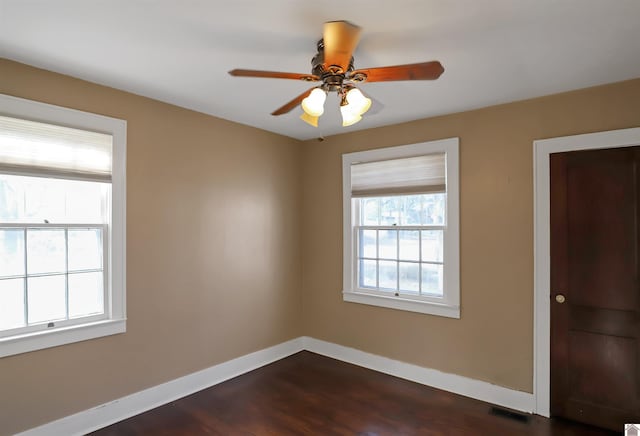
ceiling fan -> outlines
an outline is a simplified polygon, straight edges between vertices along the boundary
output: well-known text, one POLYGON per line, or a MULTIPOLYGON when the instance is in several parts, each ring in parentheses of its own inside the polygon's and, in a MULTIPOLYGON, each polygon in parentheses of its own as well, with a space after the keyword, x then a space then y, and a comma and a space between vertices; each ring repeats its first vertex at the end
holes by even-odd
POLYGON ((324 104, 328 92, 337 92, 340 99, 340 108, 343 120, 343 126, 349 126, 361 120, 363 115, 371 106, 371 99, 367 98, 356 88, 355 83, 412 80, 435 80, 445 71, 439 61, 363 69, 354 69, 354 60, 352 55, 359 41, 361 28, 347 21, 331 21, 324 24, 323 37, 317 44, 317 53, 312 60, 312 73, 308 74, 256 70, 236 69, 229 71, 231 76, 291 79, 322 83, 306 91, 273 112, 272 115, 281 115, 289 112, 300 103, 304 112, 300 118, 309 124, 317 127, 319 117, 324 113, 324 104))

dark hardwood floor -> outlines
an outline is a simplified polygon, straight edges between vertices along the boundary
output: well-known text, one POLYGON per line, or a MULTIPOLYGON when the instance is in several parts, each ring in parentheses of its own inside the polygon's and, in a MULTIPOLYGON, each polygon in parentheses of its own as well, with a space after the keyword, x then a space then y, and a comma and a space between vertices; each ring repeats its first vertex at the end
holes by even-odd
POLYGON ((492 406, 486 403, 424 386, 308 352, 302 352, 282 360, 166 405, 136 416, 93 433, 100 436, 121 435, 347 435, 371 436, 378 435, 571 435, 581 436, 613 434, 606 431, 573 423, 527 415, 527 423, 491 413, 492 406))

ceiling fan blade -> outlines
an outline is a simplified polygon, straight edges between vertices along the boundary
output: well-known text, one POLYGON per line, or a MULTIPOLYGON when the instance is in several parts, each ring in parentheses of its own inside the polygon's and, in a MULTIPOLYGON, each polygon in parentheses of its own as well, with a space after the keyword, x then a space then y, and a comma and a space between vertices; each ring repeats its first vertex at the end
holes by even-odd
POLYGON ((284 114, 290 112, 292 109, 301 104, 302 100, 308 96, 315 87, 313 87, 304 92, 270 114, 275 116, 284 114))
POLYGON ((350 73, 349 77, 354 79, 359 73, 366 76, 365 82, 372 82, 396 81, 411 80, 435 80, 444 72, 444 68, 439 61, 431 61, 429 62, 383 67, 355 70, 350 73))
POLYGON ((360 27, 346 21, 332 21, 324 24, 323 36, 324 46, 324 64, 326 69, 331 66, 337 66, 341 67, 343 71, 347 71, 354 51, 359 41, 361 29, 360 27))
POLYGON ((230 75, 238 77, 246 77, 269 78, 274 78, 289 79, 309 81, 318 81, 321 79, 319 77, 314 75, 297 73, 279 72, 270 71, 254 70, 239 69, 235 69, 228 72, 230 75))

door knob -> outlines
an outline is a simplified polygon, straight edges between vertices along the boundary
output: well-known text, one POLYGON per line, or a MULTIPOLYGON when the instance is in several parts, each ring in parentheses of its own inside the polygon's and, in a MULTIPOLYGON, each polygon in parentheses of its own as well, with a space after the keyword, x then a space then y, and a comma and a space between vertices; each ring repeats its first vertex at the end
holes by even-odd
POLYGON ((556 302, 557 302, 561 304, 565 302, 566 300, 565 296, 561 294, 557 294, 555 298, 556 302))

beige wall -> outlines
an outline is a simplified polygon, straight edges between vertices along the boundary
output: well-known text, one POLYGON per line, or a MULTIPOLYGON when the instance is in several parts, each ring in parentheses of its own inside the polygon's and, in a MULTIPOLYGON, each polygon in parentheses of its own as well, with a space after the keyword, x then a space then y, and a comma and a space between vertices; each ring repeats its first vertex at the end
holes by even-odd
POLYGON ((533 195, 532 142, 537 139, 640 126, 640 79, 631 81, 510 104, 331 137, 322 142, 306 141, 303 151, 303 299, 304 331, 306 335, 407 362, 485 381, 531 393, 533 372, 533 195), (341 153, 440 139, 460 137, 461 301, 461 320, 342 302, 342 246, 341 153))
POLYGON ((233 358, 297 337, 301 332, 300 303, 301 272, 300 253, 300 146, 298 141, 119 91, 0 59, 0 92, 128 120, 127 181, 127 281, 128 333, 0 359, 0 435, 30 428, 233 358))

